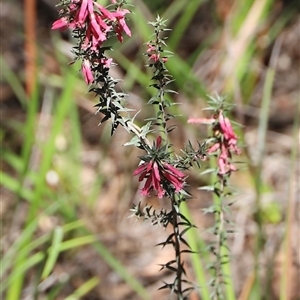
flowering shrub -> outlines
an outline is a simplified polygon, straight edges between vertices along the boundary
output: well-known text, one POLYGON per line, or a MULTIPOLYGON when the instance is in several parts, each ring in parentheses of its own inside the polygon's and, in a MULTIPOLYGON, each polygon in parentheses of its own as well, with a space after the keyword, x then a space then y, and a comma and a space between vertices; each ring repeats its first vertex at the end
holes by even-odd
POLYGON ((215 271, 211 284, 213 292, 211 298, 218 299, 222 297, 222 286, 225 281, 222 271, 223 257, 222 250, 226 245, 226 232, 223 199, 230 194, 225 190, 231 173, 238 170, 233 162, 233 154, 240 154, 240 150, 237 145, 237 137, 226 114, 228 109, 222 97, 210 98, 210 108, 213 112, 213 117, 208 119, 189 118, 189 123, 211 124, 213 135, 198 145, 196 150, 189 141, 182 151, 182 155, 177 155, 169 141, 169 133, 174 130, 174 126, 169 126, 169 120, 176 117, 170 113, 170 108, 174 105, 166 95, 176 93, 166 87, 173 81, 168 71, 166 65, 172 53, 166 50, 166 38, 161 36, 166 30, 164 21, 158 16, 155 22, 148 23, 154 28, 154 37, 147 44, 145 55, 148 60, 147 65, 153 72, 151 87, 157 90, 157 94, 148 101, 148 105, 156 106, 156 116, 150 118, 144 126, 140 127, 136 125, 129 109, 123 103, 124 93, 115 90, 118 80, 111 77, 109 72, 113 62, 105 53, 111 49, 105 46, 105 42, 114 36, 122 43, 124 34, 130 37, 132 33, 126 23, 126 16, 130 13, 129 9, 124 9, 125 1, 111 1, 111 5, 106 8, 92 0, 63 0, 59 5, 60 19, 53 23, 52 29, 66 30, 71 29, 77 41, 77 45, 73 49, 75 60, 81 60, 81 69, 85 82, 91 86, 90 91, 96 93, 100 102, 96 105, 99 113, 103 114, 102 123, 110 119, 112 123, 111 135, 120 125, 134 137, 125 145, 135 146, 144 151, 145 155, 140 158, 141 162, 136 168, 133 174, 140 182, 145 181, 141 190, 141 196, 155 195, 159 198, 168 198, 172 210, 157 212, 147 205, 143 209, 141 203, 132 208, 133 215, 150 221, 154 224, 162 223, 164 227, 172 226, 172 232, 166 240, 158 245, 171 245, 175 253, 175 259, 162 265, 162 269, 166 269, 174 273, 174 281, 163 285, 161 289, 167 288, 177 295, 179 299, 188 299, 190 293, 195 287, 186 277, 185 265, 182 259, 183 253, 192 253, 193 251, 184 236, 186 232, 194 226, 180 211, 180 205, 191 197, 187 189, 185 170, 189 169, 194 165, 200 166, 201 161, 211 157, 216 157, 218 168, 214 171, 218 176, 217 182, 208 189, 218 196, 220 201, 212 206, 210 211, 216 214, 216 219, 214 231, 217 238, 216 245, 210 247, 216 258, 213 267, 215 271), (151 143, 153 136, 155 141, 151 143))

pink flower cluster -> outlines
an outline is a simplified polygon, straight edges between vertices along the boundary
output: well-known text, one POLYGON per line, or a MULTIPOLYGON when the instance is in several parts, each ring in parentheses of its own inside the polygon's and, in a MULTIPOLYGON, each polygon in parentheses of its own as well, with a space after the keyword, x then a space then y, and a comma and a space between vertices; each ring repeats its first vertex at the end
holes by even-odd
MULTIPOLYGON (((121 43, 123 40, 123 33, 124 33, 131 37, 131 32, 125 21, 125 16, 129 11, 129 10, 118 8, 114 11, 110 11, 93 0, 70 0, 69 4, 60 11, 62 17, 53 23, 52 28, 54 30, 64 30, 68 28, 75 30, 79 30, 85 34, 80 44, 81 50, 85 51, 89 49, 90 53, 97 53, 103 42, 107 40, 109 33, 115 33, 115 34, 121 43)), ((90 61, 86 59, 82 62, 82 67, 81 69, 87 84, 92 83, 94 79, 90 61)), ((104 63, 105 67, 109 67, 110 63, 109 61, 99 63, 104 63)), ((112 4, 116 4, 116 0, 111 0, 112 4)))
POLYGON ((122 33, 124 32, 129 36, 131 36, 131 32, 125 21, 125 15, 130 12, 128 10, 119 8, 115 11, 111 12, 93 0, 70 0, 70 3, 65 12, 63 17, 53 23, 52 28, 53 30, 57 29, 62 30, 69 28, 73 29, 80 28, 86 28, 86 38, 83 45, 84 49, 91 46, 95 51, 107 38, 108 32, 114 31, 117 35, 118 38, 122 43, 123 39, 122 33))
POLYGON ((217 153, 218 169, 218 175, 222 176, 230 173, 237 170, 235 166, 231 162, 233 153, 238 155, 242 152, 237 146, 237 137, 233 130, 229 118, 225 117, 222 111, 219 111, 218 115, 214 118, 208 119, 200 119, 190 118, 187 123, 214 124, 213 131, 214 131, 215 141, 210 147, 207 152, 208 154, 217 153))
MULTIPOLYGON (((91 61, 87 59, 84 59, 82 63, 82 67, 81 68, 86 84, 90 84, 93 83, 94 79, 94 76, 92 70, 91 61)), ((108 59, 107 58, 103 58, 99 60, 93 60, 94 64, 96 62, 101 64, 104 68, 109 68, 112 62, 112 58, 108 59)))
MULTIPOLYGON (((185 182, 185 174, 173 166, 165 162, 160 161, 156 159, 151 160, 143 163, 134 171, 133 175, 135 176, 139 175, 139 181, 141 182, 146 178, 145 184, 140 193, 145 196, 150 196, 151 191, 157 192, 158 197, 162 198, 166 193, 163 182, 164 183, 172 184, 176 192, 180 191, 183 187, 185 182)), ((156 149, 159 149, 161 144, 161 137, 158 137, 156 143, 156 149)))
MULTIPOLYGON (((160 55, 161 54, 157 53, 156 48, 155 46, 149 43, 147 43, 147 49, 146 51, 149 58, 151 60, 155 62, 158 62, 160 59, 160 55)), ((162 62, 164 63, 168 61, 167 57, 162 57, 162 62)))

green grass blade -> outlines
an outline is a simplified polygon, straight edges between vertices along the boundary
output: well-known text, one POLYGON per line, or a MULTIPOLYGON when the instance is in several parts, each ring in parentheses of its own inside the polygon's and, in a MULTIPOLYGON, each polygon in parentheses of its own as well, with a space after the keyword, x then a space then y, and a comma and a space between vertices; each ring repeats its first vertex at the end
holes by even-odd
MULTIPOLYGON (((201 299, 204 300, 210 300, 210 293, 208 285, 208 281, 205 275, 205 262, 208 257, 207 257, 206 253, 203 252, 206 247, 205 242, 201 238, 198 232, 193 228, 186 232, 188 240, 188 244, 192 247, 190 248, 197 253, 191 254, 191 259, 192 265, 200 291, 201 299)), ((182 214, 192 223, 193 223, 191 215, 187 205, 184 201, 180 207, 182 214)))
MULTIPOLYGON (((64 242, 60 244, 60 251, 64 251, 75 248, 85 245, 93 243, 98 240, 97 239, 94 235, 88 235, 90 236, 86 236, 72 239, 64 242)), ((52 251, 52 245, 49 250, 50 251, 52 251)))
POLYGON ((27 99, 25 90, 20 80, 17 76, 10 68, 1 55, 0 58, 0 63, 2 71, 1 74, 10 86, 14 93, 16 95, 23 107, 26 107, 27 99))
MULTIPOLYGON (((25 274, 29 269, 43 260, 45 256, 42 252, 38 252, 26 259, 20 255, 17 259, 22 261, 22 263, 18 264, 17 265, 17 266, 13 271, 8 278, 8 279, 3 281, 0 287, 0 292, 2 292, 7 286, 11 286, 12 287, 16 286, 19 282, 20 275, 25 274)), ((16 300, 20 299, 19 294, 20 296, 20 292, 18 288, 16 289, 10 288, 7 293, 6 300, 16 300)))
POLYGON ((94 277, 92 278, 83 284, 71 295, 64 299, 67 300, 78 300, 80 299, 95 287, 97 286, 97 284, 101 281, 96 277, 94 277))
MULTIPOLYGON (((55 149, 55 138, 63 126, 64 119, 65 119, 73 102, 71 101, 75 79, 71 68, 71 70, 65 73, 65 87, 57 104, 55 114, 55 118, 50 135, 47 141, 43 146, 42 152, 41 154, 43 158, 41 161, 40 169, 38 171, 39 176, 37 176, 34 185, 32 200, 27 217, 27 221, 25 227, 34 220, 35 220, 41 207, 44 203, 42 202, 43 196, 47 194, 49 190, 45 180, 45 176, 50 167, 55 149)), ((11 295, 18 299, 22 289, 25 273, 19 272, 14 277, 9 286, 7 295, 11 295)), ((17 270, 27 262, 28 258, 25 254, 19 254, 14 262, 12 273, 17 270)), ((27 245, 31 240, 31 236, 28 236, 20 247, 20 250, 27 245)), ((30 119, 30 127, 33 123, 30 119)), ((34 116, 34 108, 33 110, 32 116, 34 116)))
POLYGON ((98 278, 94 277, 92 278, 83 284, 71 295, 65 298, 65 300, 78 300, 80 299, 95 287, 99 284, 100 280, 98 278))
POLYGON ((18 156, 5 149, 4 149, 1 154, 1 159, 6 162, 12 167, 15 168, 13 169, 19 173, 23 171, 22 170, 24 165, 23 159, 18 156))
POLYGON ((84 222, 81 220, 76 220, 76 221, 66 224, 62 226, 63 232, 66 233, 72 230, 84 227, 84 222))
POLYGON ((147 291, 126 269, 116 258, 116 257, 111 254, 103 244, 99 241, 93 244, 93 245, 96 250, 100 255, 112 269, 116 271, 120 276, 141 298, 147 300, 151 299, 147 291))
POLYGON ((38 109, 39 111, 39 98, 40 100, 39 86, 36 86, 30 99, 27 105, 26 118, 26 122, 23 129, 23 136, 25 137, 23 143, 21 155, 23 163, 23 169, 20 175, 22 176, 20 182, 20 189, 24 185, 24 181, 29 170, 30 161, 35 141, 36 134, 37 130, 37 122, 39 114, 38 109))
POLYGON ((62 93, 60 99, 58 99, 56 108, 54 114, 55 118, 50 135, 42 150, 42 159, 39 171, 39 175, 35 184, 34 202, 28 215, 30 221, 36 214, 37 210, 40 206, 42 196, 47 186, 45 183, 45 176, 50 167, 52 160, 53 155, 55 151, 55 139, 59 132, 62 130, 64 121, 67 115, 70 110, 71 105, 74 105, 72 98, 74 87, 75 78, 73 72, 69 71, 65 76, 65 88, 62 93))
POLYGON ((14 259, 14 254, 17 258, 18 255, 29 255, 29 253, 38 247, 42 246, 44 244, 50 240, 50 234, 46 234, 34 240, 20 251, 21 252, 17 251, 11 252, 10 255, 6 256, 5 257, 3 260, 2 267, 2 271, 5 272, 9 268, 11 263, 14 259))
POLYGON ((152 15, 150 15, 150 11, 148 9, 145 5, 143 1, 137 0, 139 1, 135 1, 135 9, 134 7, 135 12, 130 17, 134 25, 135 29, 135 35, 139 35, 142 39, 145 43, 153 33, 151 30, 151 28, 148 24, 149 21, 152 21, 156 18, 152 15))
POLYGON ((60 292, 63 288, 67 279, 65 281, 63 280, 60 281, 53 287, 47 292, 47 298, 44 300, 55 300, 59 298, 59 294, 60 292))
MULTIPOLYGON (((271 68, 268 68, 267 72, 264 86, 263 91, 263 99, 259 117, 258 136, 257 146, 258 156, 258 160, 257 164, 259 168, 260 170, 261 168, 262 163, 265 153, 265 143, 266 139, 268 122, 269 118, 268 118, 271 100, 271 96, 274 80, 275 75, 275 71, 272 66, 271 68)), ((258 172, 261 173, 260 171, 258 172)))
POLYGON ((180 18, 176 23, 175 27, 172 31, 171 35, 168 41, 168 43, 171 49, 176 49, 178 45, 188 26, 201 5, 202 5, 204 1, 198 0, 191 0, 187 2, 186 1, 184 8, 184 10, 182 10, 182 14, 180 18))
POLYGON ((33 195, 32 191, 26 188, 25 190, 25 188, 20 191, 20 186, 19 179, 14 178, 9 175, 6 174, 1 171, 0 172, 0 184, 12 192, 20 197, 25 199, 30 202, 31 200, 32 202, 33 195))
POLYGON ((42 273, 42 279, 44 279, 49 276, 55 264, 59 254, 63 238, 63 231, 62 227, 56 227, 53 234, 52 246, 49 248, 49 252, 48 257, 46 261, 44 269, 42 273))
POLYGON ((162 15, 162 18, 168 21, 166 22, 169 24, 177 18, 178 14, 179 14, 185 9, 186 3, 185 1, 173 1, 165 10, 162 15))
POLYGON ((16 254, 19 250, 21 246, 33 233, 36 229, 37 225, 37 221, 35 219, 35 221, 28 225, 22 232, 22 233, 17 239, 14 243, 4 255, 0 262, 0 264, 2 269, 1 275, 10 267, 13 262, 14 259, 13 259, 16 254))

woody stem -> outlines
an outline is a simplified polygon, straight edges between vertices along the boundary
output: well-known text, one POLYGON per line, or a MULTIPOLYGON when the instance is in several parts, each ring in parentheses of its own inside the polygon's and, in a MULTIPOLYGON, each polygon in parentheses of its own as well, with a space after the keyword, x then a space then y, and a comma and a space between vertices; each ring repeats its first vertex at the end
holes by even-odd
POLYGON ((172 210, 173 216, 172 221, 174 236, 173 245, 175 252, 177 268, 176 267, 176 272, 175 289, 177 286, 177 291, 178 299, 181 299, 183 295, 182 294, 182 266, 180 248, 180 232, 178 222, 178 211, 179 207, 175 199, 175 197, 173 194, 172 201, 172 210))

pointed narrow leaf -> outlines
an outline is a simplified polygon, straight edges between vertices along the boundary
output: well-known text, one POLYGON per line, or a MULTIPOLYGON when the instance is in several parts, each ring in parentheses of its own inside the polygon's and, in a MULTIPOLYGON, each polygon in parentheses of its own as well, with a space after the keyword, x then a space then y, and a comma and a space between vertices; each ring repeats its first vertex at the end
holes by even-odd
POLYGON ((57 260, 58 256, 60 252, 60 249, 63 238, 63 231, 62 227, 56 227, 53 234, 52 246, 49 249, 49 253, 42 275, 42 279, 44 279, 49 276, 49 275, 53 269, 54 266, 57 260))

